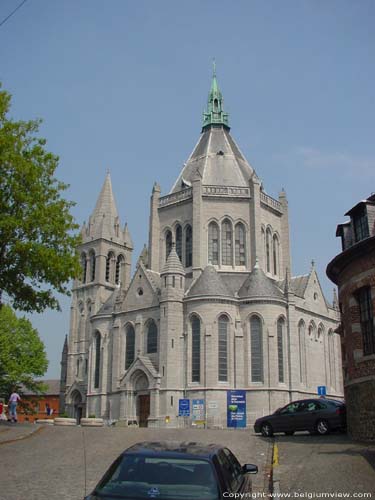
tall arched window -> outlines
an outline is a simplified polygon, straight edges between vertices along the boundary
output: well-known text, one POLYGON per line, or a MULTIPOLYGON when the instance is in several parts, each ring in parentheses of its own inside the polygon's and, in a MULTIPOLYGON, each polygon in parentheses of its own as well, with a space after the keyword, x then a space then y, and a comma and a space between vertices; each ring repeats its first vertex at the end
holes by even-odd
POLYGON ((233 265, 233 258, 232 235, 232 223, 227 219, 223 221, 222 226, 221 241, 222 239, 222 265, 233 265))
POLYGON ((166 233, 165 237, 166 251, 166 259, 167 259, 171 251, 172 247, 172 235, 171 231, 168 230, 166 233))
POLYGON ((271 271, 271 267, 270 260, 271 258, 270 254, 271 250, 271 233, 269 229, 267 229, 266 234, 266 271, 269 272, 271 271))
POLYGON ((100 374, 101 352, 101 336, 99 332, 96 333, 95 342, 95 359, 94 380, 94 388, 99 388, 100 382, 100 374))
POLYGON ((251 382, 263 382, 263 343, 262 324, 261 319, 257 316, 252 316, 250 320, 250 328, 251 350, 251 382))
POLYGON ((278 370, 279 382, 282 383, 285 381, 284 374, 284 348, 283 344, 284 338, 284 327, 285 323, 283 319, 281 318, 280 317, 277 323, 277 338, 278 360, 278 370))
POLYGON ((157 327, 154 321, 150 321, 148 325, 147 338, 147 353, 156 353, 157 351, 157 327))
POLYGON ((219 226, 214 222, 210 222, 208 229, 208 260, 209 264, 215 265, 219 265, 219 226))
POLYGON ((218 381, 228 381, 228 338, 229 320, 227 316, 221 315, 218 321, 218 381))
POLYGON ((106 258, 106 274, 105 278, 107 282, 113 281, 112 280, 112 268, 114 261, 115 257, 113 253, 114 252, 109 252, 106 258))
POLYGON ((126 331, 126 342, 125 363, 125 370, 127 370, 133 362, 135 357, 135 333, 134 328, 132 325, 128 325, 126 331))
POLYGON ((87 273, 87 258, 85 253, 84 252, 81 254, 81 258, 82 276, 82 283, 86 283, 87 273))
POLYGON ((279 260, 278 256, 279 248, 279 244, 278 239, 276 233, 273 237, 273 274, 276 275, 278 274, 278 260, 279 260))
POLYGON ((200 382, 200 347, 201 345, 200 320, 197 316, 193 316, 191 320, 192 336, 192 378, 192 382, 200 382))
POLYGON ((96 262, 96 258, 95 253, 96 252, 92 251, 90 253, 90 280, 91 282, 95 280, 96 262))
POLYGON ((299 323, 298 327, 299 341, 299 351, 300 383, 304 383, 306 379, 305 375, 306 373, 306 361, 305 338, 305 324, 303 320, 302 319, 299 323))
POLYGON ((179 224, 176 228, 176 236, 175 234, 176 242, 176 252, 181 262, 182 262, 182 228, 179 224))
POLYGON ((193 237, 192 233, 192 229, 190 225, 187 225, 185 231, 185 267, 191 267, 192 265, 192 247, 193 243, 192 239, 193 237))
POLYGON ((245 266, 246 262, 246 258, 245 235, 245 228, 242 223, 238 223, 235 227, 235 266, 245 266))
POLYGON ((121 279, 122 275, 122 271, 125 260, 123 255, 121 253, 117 258, 116 265, 115 282, 116 284, 120 284, 121 279))

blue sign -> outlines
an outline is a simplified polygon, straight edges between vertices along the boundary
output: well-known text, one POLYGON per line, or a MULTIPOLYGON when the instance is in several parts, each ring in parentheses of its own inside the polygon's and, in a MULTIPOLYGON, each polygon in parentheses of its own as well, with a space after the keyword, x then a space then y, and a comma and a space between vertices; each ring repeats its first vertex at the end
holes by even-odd
POLYGON ((227 427, 241 428, 246 427, 246 391, 242 390, 231 390, 227 392, 227 427))
POLYGON ((190 400, 188 399, 179 399, 179 416, 188 417, 190 416, 190 400))
POLYGON ((326 394, 326 386, 318 386, 317 389, 318 391, 318 395, 323 396, 327 395, 326 394))

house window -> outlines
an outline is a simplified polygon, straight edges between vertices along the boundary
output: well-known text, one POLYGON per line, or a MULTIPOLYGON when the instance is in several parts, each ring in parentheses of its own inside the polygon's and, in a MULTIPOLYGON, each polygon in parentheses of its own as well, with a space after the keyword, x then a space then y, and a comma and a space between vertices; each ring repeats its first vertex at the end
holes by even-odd
POLYGON ((375 335, 374 322, 372 300, 371 295, 371 291, 370 287, 362 287, 358 292, 358 300, 360 312, 360 317, 361 329, 363 340, 363 354, 366 355, 375 354, 375 335))
POLYGON ((171 231, 167 231, 166 234, 165 240, 166 248, 166 259, 167 259, 171 251, 172 247, 172 235, 171 231))
POLYGON ((369 237, 369 229, 366 209, 365 208, 362 212, 357 215, 356 214, 353 218, 354 232, 355 238, 355 242, 357 242, 365 238, 369 237))
POLYGON ((154 321, 151 321, 148 326, 147 341, 147 352, 148 354, 157 352, 157 329, 156 325, 154 321))
POLYGON ((116 262, 116 266, 115 281, 116 284, 121 284, 122 270, 125 260, 123 256, 124 255, 119 255, 116 262))
POLYGON ((176 228, 176 252, 180 260, 181 262, 182 260, 182 229, 180 225, 179 224, 176 228))
POLYGON ((235 228, 235 266, 245 266, 246 259, 245 244, 245 229, 243 223, 238 223, 235 228))
POLYGON ((100 380, 100 372, 101 352, 101 337, 99 332, 96 333, 95 346, 95 360, 94 381, 94 388, 99 388, 100 380))
POLYGON ((191 321, 192 333, 192 382, 200 382, 200 345, 201 341, 200 330, 200 320, 197 316, 193 316, 191 321))
POLYGON ((208 260, 209 264, 215 265, 219 265, 219 228, 217 224, 211 221, 208 228, 208 260))
POLYGON ((250 327, 251 349, 251 382, 263 382, 263 345, 262 326, 261 319, 257 316, 252 316, 250 320, 250 327))
POLYGON ((228 329, 229 321, 227 316, 221 315, 218 321, 218 381, 228 381, 228 329))
POLYGON ((232 265, 233 261, 232 235, 232 226, 230 220, 224 220, 222 224, 222 232, 221 236, 222 244, 222 265, 232 265))
POLYGON ((283 347, 284 329, 284 321, 281 317, 277 323, 277 337, 278 359, 278 369, 279 381, 280 383, 284 383, 284 351, 283 347))
POLYGON ((133 362, 134 361, 135 353, 135 333, 134 328, 131 324, 127 327, 126 334, 126 342, 125 363, 125 370, 127 370, 133 362))
POLYGON ((96 252, 92 251, 90 253, 90 280, 91 282, 95 280, 96 262, 96 258, 95 253, 96 252))
POLYGON ((192 229, 190 225, 188 225, 185 230, 185 266, 187 267, 191 267, 192 265, 192 229))
POLYGON ((86 283, 87 273, 87 260, 86 255, 87 254, 83 253, 81 255, 82 277, 82 282, 85 283, 86 283))

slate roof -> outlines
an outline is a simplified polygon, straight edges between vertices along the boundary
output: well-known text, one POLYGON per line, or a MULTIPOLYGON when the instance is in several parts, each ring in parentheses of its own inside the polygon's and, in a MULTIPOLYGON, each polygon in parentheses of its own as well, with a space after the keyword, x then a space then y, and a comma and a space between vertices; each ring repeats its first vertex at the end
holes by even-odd
MULTIPOLYGON (((301 298, 304 298, 304 296, 308 282, 309 278, 309 274, 298 276, 290 278, 290 288, 293 293, 297 296, 301 298)), ((285 285, 285 280, 283 280, 283 281, 279 283, 280 288, 284 289, 285 285)))
POLYGON ((220 296, 229 297, 234 296, 227 287, 220 275, 216 270, 214 266, 208 265, 203 271, 191 288, 187 295, 188 297, 201 296, 220 296))
POLYGON ((240 151, 237 145, 231 136, 228 129, 222 126, 211 126, 204 129, 196 146, 181 172, 170 193, 178 192, 184 187, 191 184, 198 172, 202 180, 202 185, 210 185, 249 187, 249 180, 253 173, 252 168, 240 151))
POLYGON ((96 314, 98 315, 101 314, 110 314, 113 312, 117 296, 118 296, 120 292, 120 288, 116 288, 118 289, 114 290, 107 300, 98 311, 96 314))
POLYGON ((261 268, 255 266, 252 272, 248 276, 237 294, 240 298, 261 297, 284 299, 284 295, 282 291, 276 284, 275 281, 267 277, 261 268))
MULTIPOLYGON (((48 386, 47 390, 41 394, 44 395, 58 395, 60 392, 60 380, 53 379, 49 379, 47 380, 41 380, 41 383, 42 382, 48 386)), ((35 395, 36 393, 32 391, 23 388, 22 393, 27 396, 35 395)))
POLYGON ((173 273, 182 274, 184 275, 185 273, 184 269, 178 256, 175 249, 174 243, 164 266, 162 270, 161 274, 173 273))

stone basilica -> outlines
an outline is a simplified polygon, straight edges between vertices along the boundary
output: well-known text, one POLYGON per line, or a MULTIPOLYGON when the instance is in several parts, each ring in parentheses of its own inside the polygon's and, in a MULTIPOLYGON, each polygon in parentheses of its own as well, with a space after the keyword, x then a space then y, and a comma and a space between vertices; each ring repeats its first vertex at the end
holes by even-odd
POLYGON ((83 225, 81 246, 82 280, 74 282, 69 336, 64 347, 62 366, 62 385, 67 413, 76 417, 94 415, 113 420, 137 421, 141 426, 178 426, 179 399, 204 399, 204 419, 208 425, 226 426, 227 392, 234 389, 246 391, 247 426, 252 425, 256 417, 267 414, 292 400, 317 395, 317 386, 326 386, 328 396, 342 398, 340 339, 335 332, 339 318, 336 298, 331 306, 324 296, 313 264, 308 274, 292 277, 291 266, 287 196, 283 190, 277 200, 266 194, 257 174, 245 158, 230 133, 228 115, 223 109, 223 99, 214 73, 199 140, 169 193, 163 197, 158 183, 153 186, 150 204, 149 241, 139 257, 134 273, 131 277, 132 242, 128 226, 121 227, 108 173, 88 225, 83 225))

